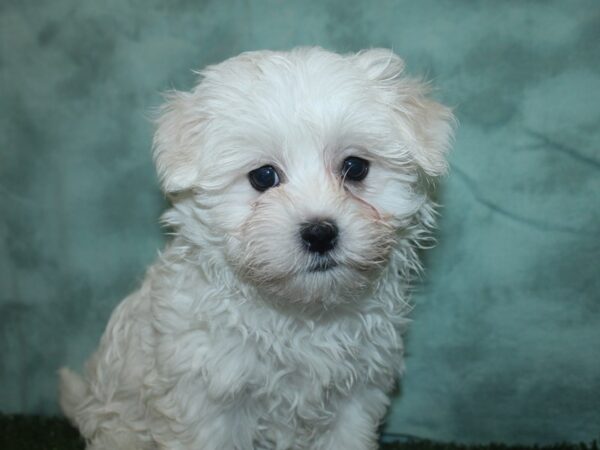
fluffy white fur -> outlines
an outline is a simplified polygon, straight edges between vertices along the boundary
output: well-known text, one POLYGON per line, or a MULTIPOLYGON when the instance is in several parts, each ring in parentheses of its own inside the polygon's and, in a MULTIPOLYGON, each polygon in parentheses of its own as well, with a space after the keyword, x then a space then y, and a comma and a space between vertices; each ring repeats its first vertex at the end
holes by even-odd
POLYGON ((125 299, 113 314, 97 351, 89 360, 83 378, 67 369, 61 369, 61 405, 66 415, 78 426, 90 449, 248 450, 303 449, 375 449, 377 428, 388 406, 387 396, 402 368, 402 333, 406 324, 408 286, 419 265, 416 254, 434 221, 433 205, 427 194, 432 181, 446 170, 445 156, 452 129, 452 112, 428 98, 426 85, 403 75, 403 61, 389 50, 376 49, 340 56, 319 48, 301 48, 286 52, 248 52, 202 71, 200 83, 190 93, 172 92, 160 114, 153 152, 163 187, 173 204, 163 217, 174 237, 149 271, 140 289, 125 299), (315 256, 302 247, 299 231, 301 222, 328 217, 337 221, 340 232, 332 257, 338 265, 326 271, 311 271, 315 256), (260 193, 249 184, 248 172, 269 163, 279 169, 281 185, 260 193), (368 159, 371 168, 365 181, 351 183, 341 178, 341 164, 349 155, 368 159))

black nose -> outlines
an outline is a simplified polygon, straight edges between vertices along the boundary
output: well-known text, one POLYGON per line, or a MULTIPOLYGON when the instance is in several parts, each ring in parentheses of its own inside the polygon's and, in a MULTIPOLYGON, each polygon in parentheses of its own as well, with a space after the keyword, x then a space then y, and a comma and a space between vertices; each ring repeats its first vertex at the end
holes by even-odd
POLYGON ((321 220, 317 221, 305 223, 301 225, 300 235, 302 240, 308 251, 322 254, 332 250, 335 246, 338 234, 338 228, 333 220, 321 220))

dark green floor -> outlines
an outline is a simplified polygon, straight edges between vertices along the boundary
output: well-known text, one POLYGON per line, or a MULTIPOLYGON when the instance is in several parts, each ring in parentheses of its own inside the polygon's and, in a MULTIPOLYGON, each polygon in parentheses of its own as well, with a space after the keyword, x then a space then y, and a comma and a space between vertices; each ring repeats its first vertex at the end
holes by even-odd
MULTIPOLYGON (((69 425, 64 418, 9 415, 0 415, 0 450, 84 450, 84 442, 80 439, 76 430, 69 425)), ((386 450, 400 449, 405 450, 531 450, 599 450, 596 442, 588 445, 584 444, 567 444, 548 447, 530 447, 494 445, 484 446, 463 446, 451 444, 443 444, 424 441, 382 444, 381 449, 386 450)))

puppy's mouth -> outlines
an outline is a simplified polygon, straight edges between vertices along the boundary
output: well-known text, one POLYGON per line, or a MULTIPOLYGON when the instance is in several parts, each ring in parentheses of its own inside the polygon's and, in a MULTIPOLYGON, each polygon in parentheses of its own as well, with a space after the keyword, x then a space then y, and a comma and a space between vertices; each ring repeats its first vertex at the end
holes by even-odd
POLYGON ((338 264, 333 258, 329 257, 321 257, 317 260, 310 266, 309 271, 313 273, 318 272, 325 272, 330 270, 337 266, 338 264))

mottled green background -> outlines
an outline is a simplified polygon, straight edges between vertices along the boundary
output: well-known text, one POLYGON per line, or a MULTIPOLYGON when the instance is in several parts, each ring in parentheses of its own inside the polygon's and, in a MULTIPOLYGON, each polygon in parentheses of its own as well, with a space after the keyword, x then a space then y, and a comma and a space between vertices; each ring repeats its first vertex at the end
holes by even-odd
POLYGON ((316 44, 341 52, 376 46, 391 47, 405 58, 410 72, 434 79, 440 99, 455 107, 461 124, 451 158, 452 174, 441 184, 440 201, 444 204, 437 248, 426 255, 427 274, 418 294, 408 346, 407 372, 401 394, 395 400, 386 431, 444 440, 523 442, 587 441, 600 437, 600 1, 214 1, 155 0, 103 1, 55 0, 51 1, 1 0, 0 9, 0 411, 56 414, 55 371, 63 363, 78 367, 93 348, 114 305, 137 284, 163 242, 157 219, 165 203, 158 189, 150 156, 152 127, 148 117, 166 88, 190 89, 196 76, 190 71, 246 50, 316 44))

